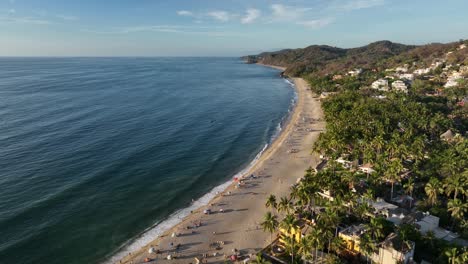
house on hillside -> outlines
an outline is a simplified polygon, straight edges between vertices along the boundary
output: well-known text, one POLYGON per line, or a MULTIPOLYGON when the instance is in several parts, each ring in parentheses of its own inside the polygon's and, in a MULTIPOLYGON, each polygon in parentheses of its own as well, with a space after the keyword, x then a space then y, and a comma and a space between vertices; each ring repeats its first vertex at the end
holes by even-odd
POLYGON ((337 75, 333 75, 332 79, 333 81, 340 80, 344 77, 340 74, 335 74, 337 75))
POLYGON ((455 136, 451 130, 450 129, 448 130, 442 134, 440 136, 441 139, 445 141, 449 142, 453 140, 455 136))
POLYGON ((429 68, 425 68, 423 69, 418 69, 413 72, 415 75, 420 75, 427 74, 429 73, 431 69, 429 68))
POLYGON ((463 75, 466 74, 464 75, 468 74, 468 65, 462 65, 464 66, 460 66, 459 72, 463 75))
POLYGON ((385 79, 380 79, 375 81, 374 81, 371 86, 374 90, 375 89, 382 91, 388 91, 389 87, 388 85, 388 81, 385 79))
POLYGON ((414 79, 414 74, 409 73, 405 73, 403 74, 399 74, 398 77, 403 80, 413 81, 414 79))
POLYGON ((449 76, 445 85, 443 86, 446 88, 448 88, 458 86, 458 81, 462 79, 463 79, 463 77, 462 73, 455 71, 453 71, 450 76, 449 76))
POLYGON ((462 50, 468 47, 467 46, 466 44, 462 44, 456 49, 458 50, 462 50))
POLYGON ((393 90, 400 92, 407 93, 408 93, 408 88, 406 84, 403 81, 399 80, 398 80, 394 82, 393 81, 392 86, 393 90))
POLYGON ((371 174, 375 172, 374 168, 373 170, 373 165, 369 163, 367 163, 359 167, 359 170, 367 174, 371 174))
POLYGON ((443 65, 443 64, 445 61, 441 59, 436 59, 438 60, 434 60, 432 63, 430 68, 433 69, 435 69, 440 66, 443 65))
POLYGON ((402 67, 398 67, 394 70, 397 72, 404 73, 408 72, 408 67, 406 66, 402 67))
POLYGON ((353 77, 359 76, 362 72, 363 70, 359 68, 352 70, 348 72, 348 76, 349 75, 353 77))

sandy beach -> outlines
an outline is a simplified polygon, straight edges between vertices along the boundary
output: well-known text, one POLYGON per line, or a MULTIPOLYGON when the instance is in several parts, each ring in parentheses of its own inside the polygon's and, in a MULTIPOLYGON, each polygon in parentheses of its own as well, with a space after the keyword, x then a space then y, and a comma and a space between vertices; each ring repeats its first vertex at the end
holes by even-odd
POLYGON ((224 257, 233 254, 233 250, 238 250, 243 257, 255 253, 270 243, 270 234, 263 231, 260 226, 264 215, 268 210, 265 206, 266 199, 272 193, 279 198, 288 194, 290 186, 303 176, 306 169, 310 166, 315 166, 319 160, 318 156, 311 154, 312 145, 325 127, 320 100, 314 97, 307 84, 303 79, 294 78, 295 87, 298 97, 297 102, 289 121, 278 138, 273 143, 263 154, 255 165, 244 176, 243 183, 238 186, 237 182, 233 182, 224 192, 220 193, 206 206, 194 211, 179 224, 172 228, 140 250, 132 253, 116 263, 145 263, 146 258, 152 259, 151 263, 197 263, 196 257, 203 263, 224 263, 224 257), (204 209, 211 209, 211 215, 204 214, 204 209), (150 248, 154 249, 154 253, 149 253, 150 248), (167 261, 168 254, 173 258, 167 261), (255 178, 248 177, 255 174, 255 178))

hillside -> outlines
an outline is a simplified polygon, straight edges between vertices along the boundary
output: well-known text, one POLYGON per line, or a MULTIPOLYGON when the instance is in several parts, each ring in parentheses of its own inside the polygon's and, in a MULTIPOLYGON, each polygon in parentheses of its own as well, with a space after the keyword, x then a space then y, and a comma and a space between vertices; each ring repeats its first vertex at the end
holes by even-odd
POLYGON ((266 52, 256 55, 250 55, 242 58, 248 63, 261 63, 282 66, 287 68, 286 74, 292 76, 301 76, 309 74, 327 75, 346 72, 355 68, 370 69, 381 69, 384 65, 387 67, 406 63, 409 64, 415 62, 422 64, 430 64, 434 58, 438 58, 450 51, 454 52, 448 59, 454 63, 463 63, 466 57, 465 54, 459 54, 456 52, 457 42, 445 44, 436 43, 419 46, 394 43, 390 41, 378 41, 362 47, 346 49, 322 45, 313 45, 305 48, 297 49, 289 49, 273 52, 266 52))
POLYGON ((293 76, 297 76, 313 72, 330 73, 357 67, 366 68, 375 66, 377 62, 415 48, 417 46, 412 46, 394 43, 389 41, 378 41, 362 47, 347 49, 340 48, 323 45, 314 45, 301 49, 290 49, 273 52, 267 52, 256 55, 250 55, 242 58, 249 63, 254 63, 258 62, 266 64, 270 64, 287 67, 286 73, 293 76))

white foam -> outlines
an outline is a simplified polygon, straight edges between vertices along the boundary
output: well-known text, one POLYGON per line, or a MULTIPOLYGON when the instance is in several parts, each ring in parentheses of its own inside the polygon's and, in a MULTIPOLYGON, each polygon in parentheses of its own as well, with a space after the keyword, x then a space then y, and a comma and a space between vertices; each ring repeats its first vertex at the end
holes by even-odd
POLYGON ((222 192, 232 184, 232 179, 236 177, 240 177, 245 174, 255 165, 269 145, 266 143, 262 150, 257 154, 252 162, 245 168, 236 174, 228 181, 214 188, 209 192, 194 202, 188 207, 179 210, 172 214, 165 220, 156 223, 151 227, 144 231, 142 235, 129 241, 113 256, 104 262, 105 264, 116 263, 131 252, 137 251, 151 242, 166 231, 180 223, 186 216, 190 215, 190 212, 198 209, 208 204, 217 194, 222 192))

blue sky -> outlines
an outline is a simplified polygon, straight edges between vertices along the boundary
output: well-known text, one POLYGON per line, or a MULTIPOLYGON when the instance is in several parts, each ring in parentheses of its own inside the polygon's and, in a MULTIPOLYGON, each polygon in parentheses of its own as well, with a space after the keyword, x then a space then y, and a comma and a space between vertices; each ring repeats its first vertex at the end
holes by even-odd
POLYGON ((251 0, 89 0, 0 0, 0 56, 235 56, 279 49, 303 47, 314 44, 324 44, 342 47, 354 47, 385 39, 408 44, 422 44, 432 42, 448 42, 468 38, 468 0, 291 0, 287 1, 251 0))

